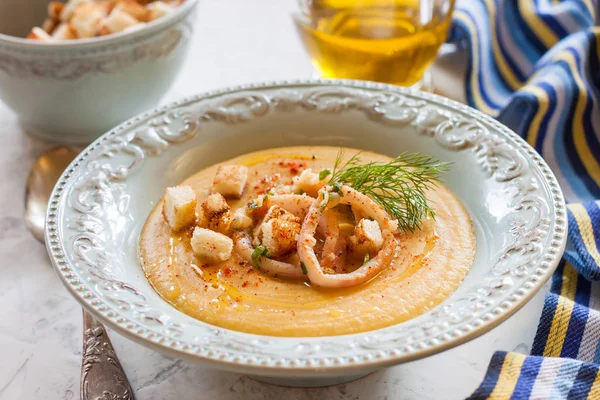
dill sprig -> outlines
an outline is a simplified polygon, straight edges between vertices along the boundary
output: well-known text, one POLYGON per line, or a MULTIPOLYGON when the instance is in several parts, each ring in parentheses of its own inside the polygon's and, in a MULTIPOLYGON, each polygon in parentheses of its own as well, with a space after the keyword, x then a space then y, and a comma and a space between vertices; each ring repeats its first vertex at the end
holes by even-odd
POLYGON ((386 163, 371 162, 360 165, 360 151, 344 162, 344 151, 340 150, 337 155, 333 170, 328 185, 343 183, 370 197, 398 221, 400 230, 411 231, 420 228, 422 219, 426 217, 434 217, 434 210, 429 206, 425 193, 439 182, 440 176, 448 170, 452 163, 441 162, 431 157, 416 153, 404 152, 394 159, 386 163))

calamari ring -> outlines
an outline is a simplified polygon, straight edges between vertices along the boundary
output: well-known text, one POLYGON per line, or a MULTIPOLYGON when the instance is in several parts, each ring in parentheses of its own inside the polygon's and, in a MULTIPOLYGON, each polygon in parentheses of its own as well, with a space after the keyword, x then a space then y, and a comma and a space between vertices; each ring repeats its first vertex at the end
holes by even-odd
POLYGON ((397 221, 391 219, 381 207, 367 196, 343 184, 340 189, 342 195, 340 200, 340 204, 347 204, 358 209, 364 215, 373 219, 379 223, 384 241, 381 249, 375 257, 351 273, 329 274, 324 273, 314 251, 316 240, 314 236, 323 211, 324 192, 331 190, 330 186, 320 190, 318 198, 314 201, 304 220, 298 239, 298 246, 297 250, 300 260, 305 266, 309 280, 315 285, 334 288, 353 286, 367 281, 389 265, 394 255, 397 243, 393 233, 397 228, 397 221))
POLYGON ((306 195, 292 194, 284 194, 280 195, 276 195, 268 196, 266 201, 267 205, 267 209, 274 205, 277 205, 301 219, 303 219, 306 214, 314 201, 314 198, 306 195))
POLYGON ((397 220, 392 219, 386 211, 368 196, 355 190, 347 185, 341 185, 340 190, 341 193, 340 204, 348 204, 358 213, 363 216, 372 218, 379 224, 382 230, 388 230, 393 232, 398 229, 398 224, 397 220))
POLYGON ((338 256, 339 256, 341 252, 339 240, 340 233, 339 226, 339 222, 332 210, 325 210, 322 214, 317 229, 323 236, 325 240, 322 253, 323 253, 322 261, 325 266, 335 269, 337 269, 340 260, 338 256))
MULTIPOLYGON (((305 279, 306 275, 303 273, 299 263, 296 265, 271 259, 264 257, 259 257, 257 266, 261 271, 276 277, 292 279, 305 279)), ((237 232, 234 236, 235 250, 239 256, 249 263, 253 264, 252 255, 254 249, 248 234, 241 232, 237 232)))

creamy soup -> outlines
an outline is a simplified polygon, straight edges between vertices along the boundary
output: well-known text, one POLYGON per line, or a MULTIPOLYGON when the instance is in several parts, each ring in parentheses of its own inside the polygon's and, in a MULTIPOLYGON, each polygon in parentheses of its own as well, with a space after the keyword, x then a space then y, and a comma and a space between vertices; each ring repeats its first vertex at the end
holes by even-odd
MULTIPOLYGON (((166 221, 161 201, 149 215, 140 237, 140 251, 142 266, 150 283, 163 298, 179 310, 204 322, 242 332, 278 336, 319 336, 349 334, 383 328, 415 317, 436 306, 452 293, 463 281, 474 259, 475 239, 470 217, 458 199, 442 184, 426 192, 429 203, 435 212, 435 219, 424 220, 419 230, 394 232, 395 247, 391 258, 384 268, 360 284, 341 287, 325 287, 312 283, 310 279, 291 279, 266 273, 235 250, 225 262, 207 263, 195 255, 191 245, 193 225, 175 233, 166 221)), ((265 194, 292 185, 293 179, 309 168, 317 172, 333 167, 339 147, 280 147, 248 154, 202 170, 180 184, 191 187, 196 194, 199 213, 201 203, 209 194, 219 165, 247 165, 247 179, 240 199, 226 199, 233 215, 238 208, 252 208, 256 199, 266 199, 265 194)), ((354 272, 376 254, 359 259, 346 255, 342 265, 338 261, 324 276, 354 272)), ((348 239, 356 222, 348 206, 338 206, 337 215, 341 239, 348 239)), ((361 162, 387 162, 391 158, 378 154, 362 151, 361 162)), ((293 252, 280 257, 280 261, 298 265, 298 255, 293 252)), ((318 239, 313 249, 317 257, 323 259, 323 240, 318 239)), ((254 224, 248 231, 250 236, 257 230, 254 224)), ((346 154, 353 154, 358 150, 346 149, 346 154)))

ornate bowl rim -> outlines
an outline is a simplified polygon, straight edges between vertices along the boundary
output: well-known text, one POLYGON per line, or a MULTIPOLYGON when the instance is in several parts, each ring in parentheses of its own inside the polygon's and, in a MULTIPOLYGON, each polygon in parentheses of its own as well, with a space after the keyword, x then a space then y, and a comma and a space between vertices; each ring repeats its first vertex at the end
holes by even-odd
MULTIPOLYGON (((300 376, 343 374, 376 369, 432 355, 466 342, 485 333, 500 324, 526 304, 551 276, 561 257, 566 244, 567 228, 565 201, 555 176, 540 155, 518 135, 494 119, 463 104, 437 95, 380 83, 345 80, 295 80, 242 85, 207 92, 179 100, 143 113, 121 124, 92 143, 73 161, 60 178, 52 193, 46 218, 46 244, 51 261, 68 290, 92 315, 120 333, 142 344, 176 356, 204 362, 228 370, 266 375, 294 374, 300 376), (250 90, 290 89, 295 87, 329 88, 379 91, 424 101, 429 105, 445 107, 491 128, 494 137, 506 142, 532 166, 551 196, 548 200, 548 219, 553 224, 545 236, 549 238, 522 285, 506 295, 493 307, 473 320, 459 323, 450 331, 399 347, 392 345, 385 349, 374 348, 370 352, 369 335, 379 331, 331 337, 303 338, 284 338, 245 334, 258 350, 268 340, 274 343, 296 341, 300 347, 304 339, 317 343, 312 351, 300 356, 290 356, 289 351, 274 351, 275 355, 253 354, 251 350, 239 350, 233 346, 231 351, 211 349, 212 343, 205 345, 170 337, 139 324, 119 311, 107 306, 104 300, 92 292, 78 277, 75 266, 66 258, 65 239, 58 219, 64 212, 66 202, 61 201, 74 183, 78 172, 91 153, 105 145, 109 140, 152 118, 179 107, 214 97, 250 90), (333 344, 333 338, 357 337, 356 341, 350 341, 346 353, 336 357, 331 356, 321 357, 314 353, 333 344), (353 354, 359 338, 367 350, 358 355, 353 354)), ((228 341, 222 335, 216 341, 228 341)), ((223 332, 235 332, 217 328, 223 332)))

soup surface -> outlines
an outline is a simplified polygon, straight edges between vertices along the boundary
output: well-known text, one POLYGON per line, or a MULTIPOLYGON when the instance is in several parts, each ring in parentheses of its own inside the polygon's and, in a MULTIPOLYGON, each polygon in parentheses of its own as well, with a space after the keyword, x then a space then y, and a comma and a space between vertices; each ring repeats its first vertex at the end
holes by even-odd
MULTIPOLYGON (((320 336, 349 334, 382 328, 416 317, 440 303, 460 285, 473 262, 475 250, 475 238, 470 217, 458 199, 446 187, 440 186, 427 192, 427 198, 436 215, 435 220, 424 220, 420 231, 395 233, 398 245, 388 266, 367 282, 355 286, 335 289, 318 287, 307 280, 288 280, 267 275, 234 252, 228 260, 215 265, 206 264, 197 258, 191 248, 191 228, 174 234, 162 214, 162 200, 149 215, 140 237, 140 255, 143 268, 150 283, 163 298, 179 310, 202 321, 218 326, 244 332, 277 336, 320 336)), ((333 166, 339 147, 280 147, 249 154, 222 163, 248 166, 248 178, 242 198, 228 201, 232 211, 245 206, 253 199, 264 195, 270 188, 291 183, 294 176, 309 168, 317 172, 333 166)), ((219 163, 203 170, 181 183, 192 187, 199 202, 208 196, 219 163)), ((368 152, 361 152, 361 162, 377 161, 388 162, 390 157, 368 152)), ((356 150, 346 148, 346 154, 354 154, 356 150)))

